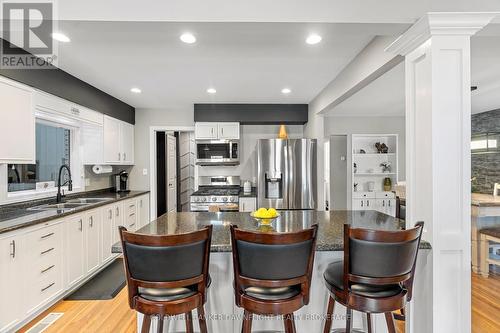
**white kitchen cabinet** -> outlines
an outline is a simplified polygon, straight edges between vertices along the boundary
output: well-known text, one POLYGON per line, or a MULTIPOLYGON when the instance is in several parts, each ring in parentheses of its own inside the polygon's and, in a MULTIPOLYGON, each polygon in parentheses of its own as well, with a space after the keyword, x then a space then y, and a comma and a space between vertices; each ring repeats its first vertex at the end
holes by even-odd
POLYGON ((150 221, 150 215, 149 198, 149 194, 147 194, 142 196, 137 199, 137 207, 138 213, 137 217, 138 229, 143 227, 149 223, 150 221))
POLYGON ((239 211, 242 212, 252 212, 256 210, 256 198, 254 197, 248 197, 244 198, 239 198, 239 211))
POLYGON ((223 123, 218 123, 218 138, 221 139, 228 139, 239 140, 240 136, 240 132, 239 123, 237 122, 227 122, 223 123))
POLYGON ((197 122, 195 125, 195 139, 198 140, 208 140, 217 139, 218 137, 218 123, 214 122, 197 122))
POLYGON ((60 294, 64 290, 63 277, 64 279, 63 260, 63 242, 64 232, 63 228, 64 222, 63 220, 49 222, 41 226, 37 226, 32 230, 26 233, 25 238, 25 255, 26 261, 24 273, 25 275, 25 287, 26 296, 23 303, 25 306, 25 316, 35 312, 47 304, 60 294))
POLYGON ((0 143, 0 163, 8 163, 31 164, 35 164, 35 120, 33 104, 33 92, 31 88, 13 81, 0 77, 0 99, 1 103, 0 110, 0 143))
POLYGON ((114 212, 113 205, 109 205, 102 208, 101 212, 102 216, 101 231, 101 237, 100 235, 101 243, 101 263, 105 263, 115 256, 111 251, 112 247, 114 243, 114 212))
POLYGON ((114 218, 113 231, 113 244, 119 241, 120 241, 120 237, 118 228, 120 227, 118 226, 125 226, 125 222, 122 202, 120 202, 113 205, 114 218))
POLYGON ((86 242, 85 245, 85 256, 86 268, 85 273, 87 274, 92 272, 99 268, 101 263, 100 252, 100 237, 102 218, 101 210, 93 210, 85 214, 84 233, 86 242))
POLYGON ((121 143, 122 147, 121 149, 123 154, 122 159, 122 163, 128 165, 134 164, 134 125, 125 122, 121 122, 121 129, 120 127, 121 135, 121 143))
POLYGON ((138 225, 137 224, 137 203, 135 199, 131 199, 133 200, 127 200, 123 202, 123 206, 124 218, 125 220, 124 225, 127 229, 127 230, 132 232, 136 230, 137 230, 138 225))
POLYGON ((81 131, 80 129, 81 135, 82 159, 82 163, 86 165, 104 164, 104 145, 103 130, 103 126, 99 125, 87 124, 82 124, 81 131))
POLYGON ((104 145, 103 149, 104 153, 104 162, 110 164, 121 164, 122 157, 120 147, 121 149, 120 121, 117 119, 108 116, 104 116, 103 129, 104 145))
POLYGON ((81 280, 85 275, 85 248, 84 225, 84 216, 80 215, 69 216, 65 223, 66 233, 66 249, 64 254, 67 279, 67 286, 70 288, 81 280))
POLYGON ((108 164, 119 165, 134 165, 134 125, 130 124, 108 116, 104 116, 103 134, 104 140, 104 162, 108 164))
POLYGON ((23 310, 24 288, 22 288, 23 282, 23 251, 22 236, 18 235, 14 235, 0 239, 0 286, 2 293, 3 304, 0 313, 0 332, 8 332, 19 321, 23 318, 23 310))
POLYGON ((375 210, 391 216, 395 216, 396 209, 396 204, 395 193, 388 191, 379 191, 375 192, 353 192, 352 210, 375 210))

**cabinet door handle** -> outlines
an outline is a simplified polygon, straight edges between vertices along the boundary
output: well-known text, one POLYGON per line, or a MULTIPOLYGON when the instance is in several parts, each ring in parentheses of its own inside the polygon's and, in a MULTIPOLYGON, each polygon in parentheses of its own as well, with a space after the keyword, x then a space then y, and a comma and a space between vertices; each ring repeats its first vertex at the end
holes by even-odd
POLYGON ((388 204, 389 208, 391 205, 391 201, 389 199, 388 204))
POLYGON ((116 207, 116 216, 119 216, 119 209, 120 208, 116 207))
POLYGON ((51 248, 41 252, 41 256, 42 255, 46 254, 54 250, 56 248, 53 247, 51 248))
POLYGON ((121 161, 121 153, 118 153, 118 160, 121 161))
POLYGON ((53 233, 55 232, 51 232, 51 233, 44 235, 40 237, 41 239, 45 239, 55 234, 53 233))
POLYGON ((123 153, 124 158, 123 158, 125 162, 126 160, 126 153, 123 153))
POLYGON ((222 137, 224 134, 224 129, 222 126, 221 131, 222 137))
POLYGON ((367 207, 369 207, 369 200, 367 200, 367 207))
POLYGON ((42 270, 41 271, 42 274, 45 273, 55 267, 55 265, 52 265, 42 270))
POLYGON ((93 216, 90 216, 89 223, 90 227, 93 227, 93 216))
POLYGON ((140 200, 140 208, 144 207, 143 206, 143 202, 144 201, 140 200))
POLYGON ((112 209, 109 209, 109 219, 112 219, 112 209))
POLYGON ((384 208, 385 206, 385 200, 382 200, 382 204, 384 208))
POLYGON ((54 282, 45 287, 41 289, 41 292, 43 292, 51 287, 56 283, 54 282))
POLYGON ((79 221, 79 230, 82 231, 83 229, 83 221, 81 218, 79 221))
POLYGON ((361 207, 363 207, 364 203, 363 199, 362 201, 361 199, 361 207))
POLYGON ((10 254, 12 258, 15 258, 16 254, 16 247, 15 240, 12 240, 10 244, 11 246, 11 252, 10 254))

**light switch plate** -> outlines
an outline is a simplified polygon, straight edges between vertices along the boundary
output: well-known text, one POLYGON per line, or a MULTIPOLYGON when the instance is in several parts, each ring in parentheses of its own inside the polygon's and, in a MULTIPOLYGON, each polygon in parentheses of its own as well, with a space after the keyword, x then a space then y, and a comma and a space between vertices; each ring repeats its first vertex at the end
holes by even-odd
POLYGON ((144 176, 148 174, 148 171, 145 167, 142 172, 142 173, 144 176))

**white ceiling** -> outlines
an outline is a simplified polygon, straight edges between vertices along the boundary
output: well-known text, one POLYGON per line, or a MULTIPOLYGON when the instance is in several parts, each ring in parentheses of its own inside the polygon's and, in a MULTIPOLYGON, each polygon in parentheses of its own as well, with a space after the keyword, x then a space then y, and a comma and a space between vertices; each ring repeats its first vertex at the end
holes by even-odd
MULTIPOLYGON (((379 116, 404 115, 405 106, 404 75, 404 65, 400 64, 342 103, 331 110, 327 115, 343 116, 347 115, 358 116, 374 115, 379 116)), ((500 36, 492 36, 488 34, 471 37, 471 85, 478 86, 477 90, 472 92, 471 100, 473 114, 500 108, 500 36)))
POLYGON ((157 22, 89 22, 63 21, 58 28, 71 38, 71 43, 59 44, 59 67, 104 91, 138 108, 159 108, 205 102, 273 103, 309 103, 375 35, 398 35, 407 28, 408 24, 321 24, 299 23, 179 23, 157 22), (197 36, 197 42, 191 45, 182 43, 178 37, 186 30, 197 36), (312 32, 322 35, 323 40, 319 45, 310 46, 303 41, 312 32), (143 93, 135 96, 129 90, 134 86, 141 88, 143 93), (207 87, 215 87, 218 93, 213 96, 206 93, 207 87), (286 86, 293 92, 285 97, 280 90, 286 86))

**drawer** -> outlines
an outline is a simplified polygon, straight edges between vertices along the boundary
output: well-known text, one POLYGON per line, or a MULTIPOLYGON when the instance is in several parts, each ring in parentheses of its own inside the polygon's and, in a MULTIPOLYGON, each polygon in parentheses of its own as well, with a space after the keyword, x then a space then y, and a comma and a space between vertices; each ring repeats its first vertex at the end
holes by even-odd
POLYGON ((135 200, 133 201, 126 201, 124 204, 124 212, 126 213, 126 217, 131 215, 133 212, 135 215, 137 207, 136 206, 136 202, 135 200))
POLYGON ((376 197, 379 198, 388 198, 390 199, 395 198, 395 193, 389 191, 385 191, 383 192, 376 192, 376 197))
POLYGON ((353 192, 353 198, 375 198, 375 192, 353 192))
POLYGON ((58 225, 49 226, 32 232, 27 235, 27 244, 29 244, 29 248, 30 252, 40 254, 38 253, 46 251, 51 248, 58 248, 62 246, 62 233, 61 224, 56 224, 58 225))

